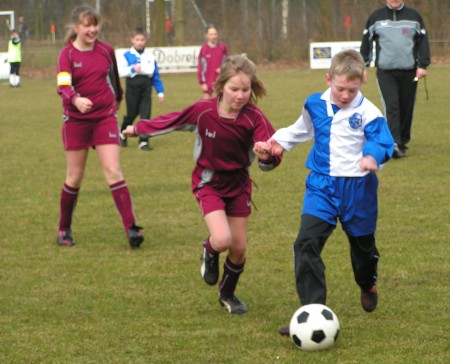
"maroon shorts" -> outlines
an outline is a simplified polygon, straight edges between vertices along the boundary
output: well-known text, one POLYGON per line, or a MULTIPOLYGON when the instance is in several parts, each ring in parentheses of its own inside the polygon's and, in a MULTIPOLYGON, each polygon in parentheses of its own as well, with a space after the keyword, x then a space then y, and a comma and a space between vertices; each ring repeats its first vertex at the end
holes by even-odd
POLYGON ((93 121, 89 121, 70 119, 65 120, 62 127, 62 137, 65 150, 79 150, 106 144, 114 144, 119 145, 119 130, 117 120, 115 116, 111 116, 104 119, 93 121))
POLYGON ((233 197, 225 197, 221 196, 220 192, 213 189, 206 185, 195 192, 195 196, 200 207, 203 215, 204 216, 211 212, 218 210, 224 210, 227 216, 234 217, 248 217, 251 213, 251 198, 250 194, 243 192, 233 197))
POLYGON ((201 183, 202 168, 195 168, 193 174, 193 192, 204 216, 213 211, 220 210, 224 210, 227 216, 236 217, 248 217, 251 213, 251 189, 251 181, 247 173, 240 171, 220 173, 215 172, 213 177, 206 184, 201 183), (201 185, 200 188, 194 187, 201 185))

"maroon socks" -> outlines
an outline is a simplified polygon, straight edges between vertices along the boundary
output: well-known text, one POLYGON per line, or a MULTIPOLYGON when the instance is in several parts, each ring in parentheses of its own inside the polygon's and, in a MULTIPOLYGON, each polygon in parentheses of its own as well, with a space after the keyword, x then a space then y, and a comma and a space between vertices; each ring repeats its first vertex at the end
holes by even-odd
POLYGON ((118 211, 120 215, 126 231, 132 227, 135 223, 135 217, 133 211, 132 202, 130 194, 127 186, 125 181, 121 181, 109 186, 118 211))
POLYGON ((81 189, 77 188, 71 187, 64 183, 63 187, 61 191, 60 206, 60 214, 59 231, 71 231, 71 223, 73 212, 75 208, 78 196, 79 190, 81 189))

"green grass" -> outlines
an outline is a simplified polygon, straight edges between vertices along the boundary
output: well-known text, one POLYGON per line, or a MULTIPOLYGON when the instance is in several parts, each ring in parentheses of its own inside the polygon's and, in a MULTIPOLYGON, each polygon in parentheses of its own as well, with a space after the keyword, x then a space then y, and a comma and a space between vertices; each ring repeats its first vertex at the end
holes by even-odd
MULTIPOLYGON (((249 313, 241 316, 230 316, 217 304, 217 289, 206 286, 199 275, 201 241, 206 235, 206 229, 190 189, 190 175, 193 165, 193 135, 181 132, 153 139, 154 152, 146 153, 137 150, 135 139, 122 153, 122 167, 133 197, 138 223, 144 225, 146 240, 141 249, 130 251, 121 224, 95 155, 92 150, 74 218, 73 230, 78 246, 71 248, 56 247, 55 240, 59 209, 59 195, 65 172, 65 162, 60 135, 61 103, 55 92, 55 80, 23 79, 21 89, 10 89, 5 82, 0 84, 1 133, 0 250, 0 363, 364 363, 449 363, 450 212, 448 100, 449 96, 450 66, 430 68, 428 80, 430 99, 425 101, 424 87, 420 84, 409 159, 390 161, 380 173, 378 242, 381 255, 379 270, 380 301, 378 310, 368 315, 360 308, 358 288, 353 280, 346 237, 338 226, 324 250, 329 291, 327 304, 335 311, 341 321, 341 332, 337 345, 324 352, 308 353, 297 350, 291 342, 276 333, 280 325, 286 324, 298 306, 292 269, 292 244, 297 234, 306 171, 304 163, 310 144, 300 145, 287 155, 277 170, 266 174, 252 167, 252 177, 260 187, 253 192, 258 211, 253 213, 250 221, 247 266, 236 293, 249 305, 249 313)), ((325 89, 324 70, 260 71, 270 95, 259 104, 276 128, 291 124, 299 115, 304 99, 309 93, 325 89)), ((194 75, 163 75, 167 91, 165 104, 153 104, 153 115, 179 109, 193 102, 200 94, 194 75)), ((372 69, 363 93, 380 107, 372 69)))

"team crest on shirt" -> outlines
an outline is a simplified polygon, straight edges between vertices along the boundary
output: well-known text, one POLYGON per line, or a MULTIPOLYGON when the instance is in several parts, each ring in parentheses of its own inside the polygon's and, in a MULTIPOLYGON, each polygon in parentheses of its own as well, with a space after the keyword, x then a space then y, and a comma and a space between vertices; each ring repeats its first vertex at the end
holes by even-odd
POLYGON ((358 129, 362 124, 362 118, 361 114, 357 113, 355 113, 349 117, 349 123, 350 127, 354 129, 358 129))
POLYGON ((409 37, 410 33, 410 29, 408 28, 402 28, 402 32, 403 36, 408 37, 409 37))

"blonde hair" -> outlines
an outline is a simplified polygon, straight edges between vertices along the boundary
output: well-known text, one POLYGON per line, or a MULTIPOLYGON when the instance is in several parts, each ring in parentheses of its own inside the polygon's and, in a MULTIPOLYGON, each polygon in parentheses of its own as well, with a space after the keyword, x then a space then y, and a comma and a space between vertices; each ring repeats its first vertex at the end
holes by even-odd
POLYGON ((71 42, 72 42, 76 39, 77 35, 73 30, 73 26, 87 22, 88 25, 97 25, 101 23, 101 17, 99 13, 93 8, 87 4, 83 4, 75 8, 72 13, 72 21, 68 31, 64 40, 64 44, 66 45, 71 42))
POLYGON ((252 92, 250 100, 254 105, 260 98, 266 95, 266 90, 261 80, 257 77, 255 64, 245 56, 239 55, 235 55, 227 58, 221 66, 219 75, 214 85, 215 90, 220 97, 223 92, 227 80, 241 72, 251 77, 251 88, 252 92))
POLYGON ((332 58, 331 65, 328 73, 330 77, 346 75, 348 80, 352 81, 357 79, 364 80, 366 71, 365 64, 363 58, 360 53, 356 51, 351 49, 352 50, 345 50, 338 53, 332 58))

